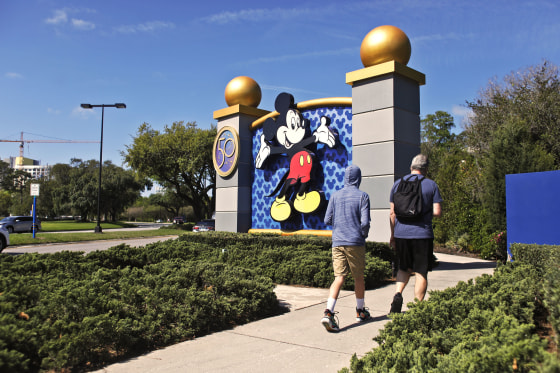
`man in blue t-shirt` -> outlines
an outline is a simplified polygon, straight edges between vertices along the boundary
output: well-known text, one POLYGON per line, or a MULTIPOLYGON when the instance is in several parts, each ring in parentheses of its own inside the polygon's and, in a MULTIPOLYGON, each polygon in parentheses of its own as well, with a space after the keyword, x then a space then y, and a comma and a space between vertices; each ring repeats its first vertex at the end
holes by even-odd
POLYGON ((402 292, 407 284, 411 274, 415 272, 415 297, 420 301, 424 299, 427 288, 427 274, 431 269, 431 261, 433 254, 433 236, 432 218, 441 216, 442 212, 441 203, 443 201, 436 183, 425 176, 429 165, 427 156, 419 154, 411 161, 411 174, 402 177, 406 180, 417 178, 421 178, 422 196, 423 202, 422 211, 426 211, 415 221, 403 221, 396 216, 394 209, 394 195, 401 180, 397 180, 392 187, 390 195, 390 219, 391 233, 390 244, 396 251, 398 269, 396 283, 396 291, 391 306, 390 313, 400 313, 403 301, 402 292))

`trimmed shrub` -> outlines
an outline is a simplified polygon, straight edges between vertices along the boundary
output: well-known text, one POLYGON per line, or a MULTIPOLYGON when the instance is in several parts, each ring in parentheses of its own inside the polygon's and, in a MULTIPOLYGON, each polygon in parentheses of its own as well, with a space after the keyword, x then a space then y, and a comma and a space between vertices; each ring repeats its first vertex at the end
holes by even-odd
POLYGON ((27 372, 70 369, 82 370, 99 366, 132 355, 227 328, 281 312, 273 290, 274 286, 271 280, 250 270, 225 264, 183 260, 175 258, 141 265, 142 259, 129 254, 137 250, 120 247, 124 250, 111 249, 104 262, 98 259, 103 256, 96 252, 91 257, 69 252, 50 255, 27 254, 19 256, 1 256, 0 287, 0 371, 23 371, 27 372), (116 254, 115 263, 110 260, 111 254, 116 254), (133 265, 124 265, 126 258, 133 265))
POLYGON ((428 300, 417 303, 409 303, 409 312, 392 316, 391 320, 374 340, 380 345, 359 359, 354 355, 349 369, 345 368, 340 372, 399 372, 403 371, 462 372, 468 371, 479 372, 526 371, 560 372, 560 361, 556 353, 547 352, 548 339, 538 337, 537 324, 543 313, 549 313, 552 326, 557 337, 560 317, 560 282, 559 259, 560 247, 540 245, 511 245, 515 262, 499 266, 493 276, 484 275, 468 282, 461 282, 455 287, 431 292, 428 300))
POLYGON ((534 370, 547 359, 546 341, 540 339, 534 332, 534 299, 539 289, 537 271, 527 265, 501 266, 493 276, 486 275, 446 290, 431 292, 429 300, 409 305, 409 312, 395 315, 375 339, 380 345, 361 359, 352 358, 350 371, 355 372, 419 371, 452 372, 478 371, 487 372, 510 371, 515 361, 520 371, 534 370))
MULTIPOLYGON (((19 372, 58 371, 82 371, 94 369, 127 357, 283 312, 279 307, 274 291, 274 283, 328 287, 333 279, 330 239, 303 236, 287 237, 208 232, 204 233, 186 233, 178 239, 155 243, 140 248, 123 245, 85 255, 78 252, 62 252, 54 254, 27 254, 18 256, 0 255, 0 371, 19 372)), ((387 245, 367 244, 366 284, 371 288, 383 283, 390 273, 390 263, 380 258, 392 258, 392 252, 387 245)), ((353 281, 347 281, 347 289, 353 281)))

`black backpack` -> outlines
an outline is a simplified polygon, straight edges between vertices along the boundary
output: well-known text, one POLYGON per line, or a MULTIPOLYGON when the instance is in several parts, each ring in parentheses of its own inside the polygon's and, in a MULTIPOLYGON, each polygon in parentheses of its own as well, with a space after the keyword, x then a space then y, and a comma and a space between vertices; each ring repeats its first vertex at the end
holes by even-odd
POLYGON ((416 221, 420 220, 420 219, 423 214, 423 207, 422 188, 421 183, 424 177, 420 175, 415 176, 417 177, 411 176, 407 179, 401 178, 400 182, 393 196, 394 211, 398 219, 405 222, 416 221))

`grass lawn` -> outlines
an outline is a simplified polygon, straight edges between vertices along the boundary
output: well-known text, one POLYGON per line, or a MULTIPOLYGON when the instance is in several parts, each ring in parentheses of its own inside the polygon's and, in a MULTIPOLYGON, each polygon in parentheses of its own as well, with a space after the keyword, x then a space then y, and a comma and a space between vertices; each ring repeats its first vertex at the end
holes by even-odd
POLYGON ((92 228, 92 232, 60 233, 36 233, 36 238, 33 238, 31 233, 10 234, 10 246, 35 244, 56 243, 102 240, 122 239, 133 238, 140 238, 171 235, 178 235, 182 233, 182 230, 172 229, 140 230, 136 231, 116 231, 104 230, 103 233, 95 233, 92 228))
MULTIPOLYGON (((73 231, 78 230, 93 230, 97 224, 96 222, 84 222, 72 220, 65 220, 61 221, 41 221, 41 232, 73 231)), ((104 221, 101 225, 103 229, 121 228, 125 228, 134 227, 134 225, 126 223, 120 222, 109 223, 104 221)))
POLYGON ((36 233, 36 238, 30 233, 16 233, 10 234, 10 246, 52 243, 73 242, 117 239, 140 238, 159 236, 178 235, 184 232, 180 229, 166 228, 148 230, 112 231, 115 228, 123 228, 134 227, 134 225, 120 222, 110 223, 102 222, 103 233, 95 233, 94 229, 97 223, 93 222, 63 221, 46 221, 42 223, 42 230, 36 233), (63 231, 81 231, 88 230, 85 232, 55 233, 63 231))

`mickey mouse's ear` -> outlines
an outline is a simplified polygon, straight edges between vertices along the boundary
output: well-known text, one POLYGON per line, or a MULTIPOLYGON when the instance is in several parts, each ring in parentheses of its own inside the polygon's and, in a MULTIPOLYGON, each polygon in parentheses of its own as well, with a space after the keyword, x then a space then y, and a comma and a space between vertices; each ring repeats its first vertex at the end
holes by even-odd
POLYGON ((286 111, 291 108, 295 108, 294 101, 294 97, 290 94, 285 92, 278 95, 275 102, 275 108, 280 114, 281 112, 286 111))
POLYGON ((278 126, 275 120, 271 118, 267 118, 267 119, 263 124, 263 133, 265 137, 265 140, 270 141, 274 139, 275 138, 278 126))

